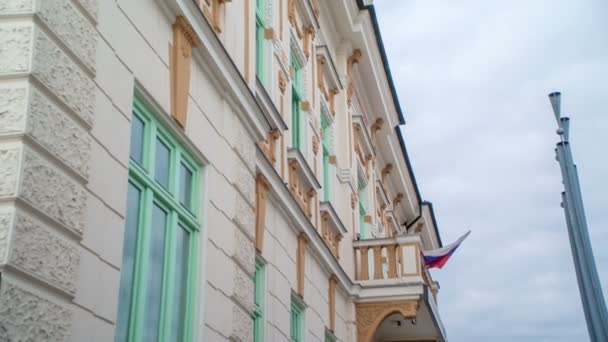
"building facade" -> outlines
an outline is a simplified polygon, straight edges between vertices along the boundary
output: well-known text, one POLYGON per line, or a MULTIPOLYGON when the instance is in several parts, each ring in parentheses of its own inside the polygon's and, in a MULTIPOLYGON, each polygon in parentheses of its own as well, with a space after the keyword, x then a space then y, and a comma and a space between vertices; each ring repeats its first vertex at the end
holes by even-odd
POLYGON ((424 267, 419 253, 442 246, 431 203, 422 201, 399 128, 405 124, 386 59, 373 5, 359 0, 0 0, 0 341, 446 341, 436 304, 439 286, 424 267))

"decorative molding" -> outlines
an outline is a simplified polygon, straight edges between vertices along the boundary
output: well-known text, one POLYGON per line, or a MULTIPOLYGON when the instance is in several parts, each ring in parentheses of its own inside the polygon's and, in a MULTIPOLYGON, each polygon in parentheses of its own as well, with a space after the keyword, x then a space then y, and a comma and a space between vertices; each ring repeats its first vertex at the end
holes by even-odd
POLYGON ((170 61, 170 70, 171 76, 170 80, 171 94, 171 112, 172 116, 181 128, 185 128, 187 119, 188 99, 190 83, 192 48, 199 44, 199 40, 192 28, 183 16, 177 16, 173 28, 173 45, 171 46, 170 61))
POLYGON ((310 101, 306 100, 301 102, 301 110, 305 112, 310 112, 312 108, 311 109, 311 105, 310 101))
POLYGON ((398 204, 402 201, 403 197, 403 195, 402 193, 398 193, 393 199, 392 205, 394 209, 395 208, 396 208, 398 204))
POLYGON ((202 9, 203 13, 208 19, 210 21, 211 25, 216 33, 222 33, 222 21, 221 15, 224 8, 224 4, 232 0, 200 0, 199 5, 202 9))
POLYGON ((280 71, 278 73, 278 83, 279 89, 283 95, 285 93, 287 85, 287 78, 284 72, 280 71))
POLYGON ((386 176, 388 176, 391 172, 393 167, 391 163, 387 163, 383 169, 381 171, 381 179, 382 183, 385 183, 386 176))
POLYGON ((335 94, 336 96, 339 92, 339 90, 337 88, 333 88, 329 90, 329 102, 330 112, 331 112, 334 117, 336 113, 335 106, 335 94))
POLYGON ((312 141, 312 147, 314 155, 317 156, 319 149, 319 138, 315 135, 314 134, 312 141))
POLYGON ((265 28, 264 31, 264 39, 270 40, 274 40, 275 38, 275 36, 273 28, 265 28))
POLYGON ((306 250, 308 243, 308 239, 303 231, 298 237, 297 246, 297 291, 296 291, 299 296, 303 298, 304 297, 305 267, 305 262, 306 250))
POLYGON ((359 63, 362 57, 361 49, 354 49, 351 55, 347 60, 347 76, 348 80, 347 93, 347 104, 350 106, 352 102, 352 96, 354 92, 353 69, 354 64, 359 63))
POLYGON ((312 4, 313 12, 317 20, 319 19, 320 15, 319 0, 311 0, 312 4))
POLYGON ((418 300, 402 300, 398 301, 390 301, 366 303, 355 303, 357 331, 357 342, 371 342, 374 334, 379 325, 389 316, 395 313, 399 313, 406 319, 411 319, 415 318, 419 310, 420 304, 418 300))
POLYGON ((335 331, 335 318, 336 296, 337 278, 334 273, 329 276, 328 293, 329 317, 329 329, 333 334, 335 331))
POLYGON ((355 193, 351 193, 350 199, 351 201, 351 209, 355 210, 354 209, 357 202, 357 195, 355 193))
POLYGON ((378 118, 374 123, 371 128, 371 136, 372 144, 376 145, 376 140, 377 134, 382 128, 384 121, 382 118, 378 118))
POLYGON ((313 26, 309 24, 304 27, 303 28, 303 47, 304 53, 307 59, 310 58, 312 41, 314 40, 315 36, 315 31, 313 26))
POLYGON ((264 236, 267 193, 270 187, 270 185, 266 178, 260 173, 256 176, 256 200, 255 215, 256 219, 255 224, 255 248, 261 253, 263 249, 264 236))

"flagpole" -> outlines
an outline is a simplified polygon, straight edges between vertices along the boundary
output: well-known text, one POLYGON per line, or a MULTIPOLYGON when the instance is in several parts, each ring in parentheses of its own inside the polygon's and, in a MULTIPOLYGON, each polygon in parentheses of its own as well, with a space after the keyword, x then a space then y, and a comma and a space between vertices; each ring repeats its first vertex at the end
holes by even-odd
POLYGON ((549 96, 559 128, 556 133, 561 137, 556 147, 556 158, 560 165, 565 190, 562 194, 562 205, 564 209, 577 280, 590 340, 594 342, 608 342, 608 314, 600 282, 595 263, 585 215, 577 169, 574 163, 569 138, 569 118, 561 117, 560 92, 550 93, 549 96))

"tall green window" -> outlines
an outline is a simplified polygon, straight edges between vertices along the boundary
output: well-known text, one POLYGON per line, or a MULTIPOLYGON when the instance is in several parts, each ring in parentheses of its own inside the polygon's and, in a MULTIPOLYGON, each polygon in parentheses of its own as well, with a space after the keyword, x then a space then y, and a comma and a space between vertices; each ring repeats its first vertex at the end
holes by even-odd
POLYGON ((364 182, 360 178, 358 183, 359 195, 359 200, 358 198, 359 205, 359 209, 360 239, 364 239, 368 238, 367 231, 367 225, 365 221, 366 211, 365 206, 365 193, 366 187, 364 182))
POLYGON ((198 247, 200 188, 200 167, 142 104, 135 99, 131 128, 131 140, 126 220, 123 247, 123 254, 115 341, 192 341, 194 289, 196 278, 196 258, 198 247))
POLYGON ((292 295, 291 303, 290 326, 290 342, 300 342, 304 341, 304 306, 300 299, 292 295))
POLYGON ((263 320, 264 314, 264 294, 265 290, 264 275, 264 265, 259 258, 256 258, 254 281, 254 312, 253 316, 254 322, 254 342, 264 342, 264 324, 263 320))
POLYGON ((266 0, 256 0, 256 9, 255 13, 256 21, 256 75, 259 80, 263 83, 265 83, 265 50, 264 52, 265 39, 264 35, 265 29, 265 8, 266 0))
POLYGON ((294 76, 292 84, 292 123, 291 127, 292 131, 292 147, 296 148, 301 149, 303 145, 303 136, 302 129, 303 131, 301 108, 302 95, 301 74, 301 67, 296 58, 292 52, 291 57, 291 65, 294 70, 294 76))
POLYGON ((330 126, 327 118, 323 115, 321 115, 321 125, 323 137, 322 143, 323 161, 323 192, 325 201, 330 201, 331 191, 330 153, 330 126))

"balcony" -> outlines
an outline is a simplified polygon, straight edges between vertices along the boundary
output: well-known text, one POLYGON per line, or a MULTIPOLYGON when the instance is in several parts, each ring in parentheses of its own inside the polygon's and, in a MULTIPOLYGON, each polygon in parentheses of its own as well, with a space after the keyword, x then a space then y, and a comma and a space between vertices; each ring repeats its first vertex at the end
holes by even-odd
POLYGON ((405 340, 445 341, 445 331, 439 317, 436 302, 438 283, 434 282, 424 264, 421 256, 422 242, 420 235, 406 235, 389 238, 354 241, 356 282, 360 287, 356 306, 358 342, 405 340))

